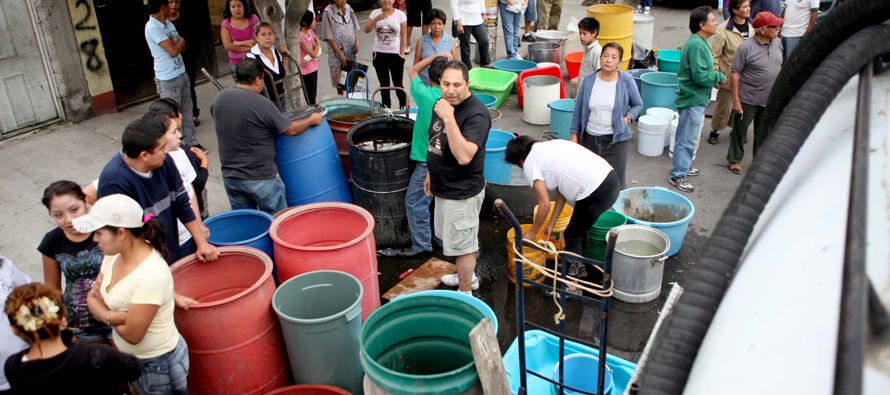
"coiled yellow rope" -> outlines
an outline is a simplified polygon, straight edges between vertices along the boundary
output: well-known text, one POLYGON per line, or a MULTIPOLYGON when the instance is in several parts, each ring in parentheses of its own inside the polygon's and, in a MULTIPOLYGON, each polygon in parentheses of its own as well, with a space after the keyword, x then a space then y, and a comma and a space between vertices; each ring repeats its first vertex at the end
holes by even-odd
MULTIPOLYGON (((552 298, 558 310, 554 317, 554 321, 557 325, 566 318, 562 307, 558 301, 559 295, 557 291, 558 282, 583 290, 602 298, 611 297, 613 293, 613 282, 610 277, 607 289, 598 284, 573 277, 567 275, 565 280, 561 278, 559 271, 538 264, 528 259, 516 248, 516 244, 512 244, 515 256, 523 265, 527 265, 553 280, 552 285, 553 289, 552 298)), ((583 258, 583 257, 575 253, 568 251, 558 251, 553 243, 548 240, 540 240, 536 242, 527 239, 523 239, 523 243, 536 247, 541 250, 547 255, 553 257, 556 263, 555 268, 559 268, 559 260, 561 255, 583 258)), ((595 268, 604 274, 603 268, 594 265, 595 268)))

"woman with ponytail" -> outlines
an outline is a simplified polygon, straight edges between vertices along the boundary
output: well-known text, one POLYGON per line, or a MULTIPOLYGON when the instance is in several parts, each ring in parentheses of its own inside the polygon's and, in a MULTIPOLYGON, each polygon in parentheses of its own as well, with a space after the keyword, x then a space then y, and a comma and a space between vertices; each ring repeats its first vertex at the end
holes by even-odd
POLYGON ((95 232, 94 239, 105 254, 98 277, 88 297, 88 307, 95 318, 112 326, 114 343, 120 350, 134 355, 142 361, 142 375, 134 384, 140 394, 187 394, 187 378, 189 363, 187 345, 174 326, 174 311, 175 299, 172 274, 164 258, 168 254, 163 227, 159 221, 143 211, 139 203, 126 195, 114 194, 99 199, 88 214, 72 221, 79 233, 95 232))
POLYGON ((67 329, 66 308, 59 290, 36 282, 16 287, 7 298, 4 309, 13 332, 30 346, 7 359, 4 368, 12 393, 19 394, 77 393, 102 394, 121 394, 121 385, 135 380, 140 376, 142 369, 140 361, 135 357, 116 350, 107 345, 79 342, 69 345, 62 341, 62 331, 67 329))

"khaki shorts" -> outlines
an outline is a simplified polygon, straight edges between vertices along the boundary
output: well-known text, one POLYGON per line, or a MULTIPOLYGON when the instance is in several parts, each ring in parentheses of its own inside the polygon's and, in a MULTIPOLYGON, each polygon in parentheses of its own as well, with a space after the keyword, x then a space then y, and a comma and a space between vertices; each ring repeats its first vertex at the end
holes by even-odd
POLYGON ((443 241, 443 252, 445 256, 462 256, 479 251, 478 239, 479 217, 484 198, 484 190, 475 196, 464 200, 453 200, 437 197, 435 198, 434 223, 435 235, 443 241))

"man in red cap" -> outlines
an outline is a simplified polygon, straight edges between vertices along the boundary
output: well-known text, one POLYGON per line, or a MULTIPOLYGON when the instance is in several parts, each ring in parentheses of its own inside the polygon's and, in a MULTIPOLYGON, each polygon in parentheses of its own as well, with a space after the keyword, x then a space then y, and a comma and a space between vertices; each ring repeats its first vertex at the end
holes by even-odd
POLYGON ((744 146, 747 141, 747 131, 753 120, 754 124, 754 155, 762 141, 762 119, 769 94, 783 63, 783 52, 781 42, 778 37, 783 20, 770 12, 764 11, 757 14, 752 22, 752 26, 755 30, 755 35, 743 43, 738 49, 731 67, 732 75, 731 84, 734 117, 727 157, 729 170, 735 174, 742 174, 741 161, 744 155, 744 146))

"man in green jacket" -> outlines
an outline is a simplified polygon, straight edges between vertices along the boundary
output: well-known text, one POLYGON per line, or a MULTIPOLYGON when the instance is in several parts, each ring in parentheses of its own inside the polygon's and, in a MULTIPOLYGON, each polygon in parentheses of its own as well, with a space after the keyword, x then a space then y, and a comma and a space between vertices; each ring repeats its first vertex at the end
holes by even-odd
POLYGON ((695 188, 687 181, 687 176, 695 176, 699 174, 698 170, 691 167, 694 151, 701 132, 705 109, 709 102, 712 88, 719 85, 724 79, 724 74, 714 69, 713 55, 707 39, 716 32, 717 23, 710 7, 702 6, 693 10, 690 16, 689 27, 692 33, 683 46, 678 73, 679 84, 676 101, 676 106, 679 113, 679 120, 675 138, 675 144, 670 183, 683 192, 692 192, 695 188))

